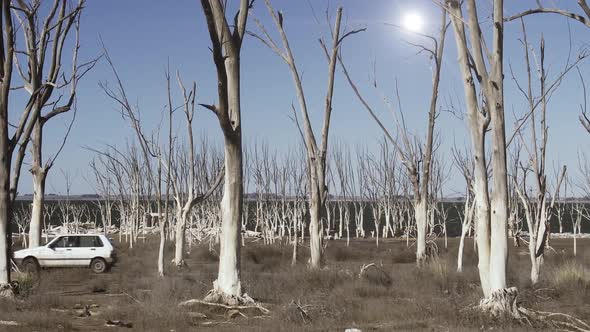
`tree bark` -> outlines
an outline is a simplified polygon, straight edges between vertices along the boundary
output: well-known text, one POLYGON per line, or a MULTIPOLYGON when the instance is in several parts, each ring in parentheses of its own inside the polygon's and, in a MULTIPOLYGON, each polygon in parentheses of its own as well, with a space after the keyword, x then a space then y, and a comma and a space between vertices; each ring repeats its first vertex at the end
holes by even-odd
POLYGON ((186 230, 186 222, 187 214, 184 209, 180 209, 176 215, 176 226, 175 233, 176 231, 175 240, 175 258, 174 262, 177 267, 183 266, 185 263, 184 259, 185 247, 185 242, 186 238, 185 234, 186 230))
POLYGON ((242 147, 241 136, 238 134, 232 137, 225 136, 225 174, 224 192, 221 204, 222 223, 221 228, 220 258, 218 276, 214 284, 215 290, 228 296, 240 297, 242 294, 242 288, 240 280, 240 244, 241 222, 243 189, 242 182, 242 147))
POLYGON ((220 0, 201 0, 212 45, 213 59, 217 70, 218 106, 204 105, 213 111, 217 117, 224 135, 225 173, 224 191, 221 203, 221 216, 220 257, 218 275, 217 279, 214 283, 214 290, 207 296, 207 300, 222 301, 228 303, 248 301, 253 300, 243 296, 240 278, 241 267, 240 256, 240 245, 241 223, 243 208, 243 167, 240 93, 240 51, 245 32, 248 15, 252 2, 247 0, 240 0, 240 8, 235 17, 234 31, 231 31, 225 16, 225 7, 220 0))
POLYGON ((44 172, 33 173, 33 187, 34 191, 32 207, 31 218, 29 229, 29 248, 33 248, 41 246, 41 240, 43 220, 43 215, 45 200, 44 202, 46 173, 44 172))
POLYGON ((33 179, 33 202, 29 232, 29 248, 39 247, 41 243, 42 222, 44 207, 44 199, 45 189, 46 171, 43 167, 42 162, 42 149, 43 127, 40 119, 37 119, 33 132, 32 149, 32 166, 31 171, 33 179))
POLYGON ((318 182, 312 174, 311 186, 310 207, 309 205, 310 219, 310 224, 309 228, 310 236, 310 268, 320 268, 322 264, 323 249, 322 244, 322 236, 320 226, 321 222, 321 199, 316 186, 313 184, 318 182))
POLYGON ((0 202, 0 297, 10 296, 14 295, 10 287, 11 277, 10 273, 11 269, 10 256, 12 244, 12 231, 10 226, 11 212, 11 200, 9 191, 10 185, 10 178, 11 160, 8 151, 8 124, 7 113, 0 112, 0 202))
POLYGON ((427 220, 427 207, 426 200, 422 198, 415 202, 414 203, 414 207, 417 232, 416 253, 416 262, 418 266, 423 266, 426 262, 427 258, 426 251, 426 242, 427 220))

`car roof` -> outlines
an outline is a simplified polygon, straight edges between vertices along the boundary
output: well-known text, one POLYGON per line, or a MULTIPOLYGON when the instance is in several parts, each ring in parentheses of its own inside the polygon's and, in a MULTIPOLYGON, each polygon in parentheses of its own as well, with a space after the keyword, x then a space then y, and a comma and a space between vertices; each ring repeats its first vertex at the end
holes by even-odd
POLYGON ((104 234, 61 234, 57 235, 57 237, 66 236, 104 236, 104 234))

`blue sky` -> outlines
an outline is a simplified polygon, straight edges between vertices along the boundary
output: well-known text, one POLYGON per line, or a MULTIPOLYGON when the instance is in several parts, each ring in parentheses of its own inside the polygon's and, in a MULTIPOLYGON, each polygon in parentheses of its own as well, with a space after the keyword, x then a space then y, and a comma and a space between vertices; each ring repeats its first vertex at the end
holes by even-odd
MULTIPOLYGON (((404 113, 413 133, 422 134, 425 129, 431 82, 430 62, 425 55, 415 55, 417 50, 406 42, 421 42, 414 35, 385 26, 384 22, 399 23, 406 12, 419 12, 425 17, 425 31, 434 33, 439 25, 439 10, 432 1, 350 0, 331 1, 317 0, 301 1, 273 0, 273 6, 284 11, 285 25, 303 80, 313 121, 320 125, 327 75, 327 66, 316 38, 327 31, 325 24, 318 25, 311 16, 310 2, 321 20, 328 5, 333 14, 337 5, 343 5, 348 28, 366 27, 368 31, 346 39, 342 53, 354 78, 387 124, 393 122, 378 93, 370 87, 369 78, 375 62, 378 82, 382 92, 393 99, 394 83, 397 79, 404 113)), ((89 59, 101 53, 100 38, 104 41, 119 71, 131 100, 138 103, 146 129, 154 128, 161 119, 166 100, 164 69, 169 61, 172 71, 179 70, 185 82, 197 81, 197 101, 205 103, 216 102, 216 80, 213 63, 208 48, 210 43, 199 0, 158 1, 132 0, 88 1, 83 15, 81 58, 89 59)), ((246 141, 266 140, 276 149, 288 149, 300 143, 297 131, 289 117, 291 103, 296 103, 293 85, 288 69, 275 54, 253 38, 247 36, 242 51, 242 103, 243 133, 246 141)), ((115 82, 107 65, 103 60, 85 77, 78 90, 78 115, 67 146, 47 178, 48 192, 65 192, 61 168, 75 174, 73 193, 90 193, 92 189, 84 178, 89 176, 88 164, 93 155, 85 147, 99 148, 107 144, 122 145, 133 136, 128 124, 118 115, 114 104, 98 86, 98 82, 115 82)), ((578 123, 579 107, 583 97, 577 74, 573 73, 564 80, 549 104, 549 164, 564 163, 569 166, 573 179, 577 178, 577 154, 587 148, 590 137, 578 123)), ((379 129, 360 106, 341 73, 337 71, 331 138, 352 145, 363 144, 375 149, 381 136, 379 129)), ((564 65, 568 54, 568 25, 564 17, 546 15, 526 18, 530 42, 536 46, 542 32, 546 39, 546 55, 551 77, 556 75, 564 65)), ((524 114, 525 100, 516 92, 507 65, 511 63, 517 75, 524 79, 523 56, 519 22, 506 24, 505 41, 507 132, 512 133, 513 113, 524 114)), ((452 29, 448 30, 440 96, 441 107, 447 107, 449 99, 462 112, 463 88, 459 79, 452 29)), ((443 112, 437 124, 443 141, 440 152, 450 157, 450 148, 454 142, 459 145, 468 144, 465 121, 443 112)), ((208 111, 199 108, 195 122, 195 135, 203 133, 218 140, 222 137, 215 117, 208 111)), ((50 154, 55 150, 70 114, 47 124, 45 154, 50 154)), ((573 52, 587 44, 590 31, 581 24, 572 22, 573 52)), ((274 31, 263 1, 257 0, 253 12, 270 30, 274 31)), ((505 10, 507 15, 535 5, 535 1, 507 1, 505 10)), ((445 192, 451 194, 463 190, 463 182, 454 172, 445 192)), ((31 181, 25 164, 19 193, 31 193, 31 181)), ((479 2, 483 16, 489 16, 491 1, 479 2)), ((553 1, 559 6, 578 11, 572 1, 553 1)), ((590 64, 584 63, 579 67, 584 75, 588 76, 590 64)), ((256 27, 250 19, 248 29, 255 31, 256 27)))

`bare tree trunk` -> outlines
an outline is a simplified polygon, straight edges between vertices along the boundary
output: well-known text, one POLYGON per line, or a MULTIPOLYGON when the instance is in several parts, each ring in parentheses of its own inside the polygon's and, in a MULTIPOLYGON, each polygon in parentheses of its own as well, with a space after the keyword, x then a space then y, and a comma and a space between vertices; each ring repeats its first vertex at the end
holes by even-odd
POLYGON ((240 91, 240 54, 243 38, 246 32, 246 24, 252 1, 246 0, 240 0, 239 10, 234 19, 233 32, 230 28, 225 16, 225 5, 219 0, 201 0, 212 45, 211 49, 217 72, 218 105, 201 105, 215 112, 224 135, 225 167, 225 180, 223 197, 221 203, 221 217, 220 260, 217 280, 213 282, 214 290, 207 296, 206 300, 220 301, 231 303, 253 301, 242 294, 240 278, 241 265, 240 260, 240 245, 241 223, 243 209, 243 168, 240 91))
POLYGON ((297 222, 298 218, 295 218, 294 228, 294 232, 293 249, 291 265, 294 266, 297 264, 297 260, 298 242, 298 235, 297 222))
POLYGON ((45 186, 46 174, 43 170, 33 170, 33 191, 34 191, 30 224, 29 229, 29 248, 39 247, 41 244, 41 238, 43 221, 45 186))
POLYGON ((417 240, 416 244, 417 248, 416 253, 416 261, 418 266, 422 266, 426 261, 427 257, 426 252, 426 242, 427 220, 427 206, 425 197, 418 200, 419 201, 414 202, 415 218, 416 222, 417 234, 417 240))
POLYGON ((487 69, 483 51, 484 44, 475 0, 467 0, 467 16, 464 20, 460 1, 448 1, 447 6, 453 23, 459 58, 459 65, 463 78, 466 104, 468 113, 475 166, 474 192, 477 205, 477 246, 479 258, 478 265, 482 287, 485 299, 481 304, 482 309, 497 314, 501 312, 517 315, 509 305, 518 294, 515 288, 501 294, 506 289, 506 269, 508 254, 508 197, 503 85, 503 0, 493 1, 493 31, 491 52, 488 59, 490 70, 487 69), (492 125, 492 194, 490 202, 487 184, 488 180, 485 159, 485 132, 490 121, 492 125), (482 108, 479 107, 475 86, 476 77, 486 101, 482 108), (466 23, 470 29, 468 45, 465 30, 466 23))
POLYGON ((225 137, 225 169, 226 175, 224 187, 224 192, 221 204, 222 222, 221 231, 222 233, 220 247, 220 259, 218 277, 214 284, 215 290, 229 296, 241 297, 242 293, 242 289, 240 279, 240 243, 242 204, 243 191, 242 182, 242 153, 241 136, 237 134, 233 137, 225 137))
POLYGON ((187 218, 186 211, 180 207, 176 214, 176 220, 177 220, 175 232, 176 232, 175 239, 175 256, 174 262, 177 267, 185 265, 184 257, 186 236, 185 237, 186 229, 186 216, 187 218))
POLYGON ((158 259, 157 263, 158 273, 159 277, 164 277, 165 273, 164 258, 165 253, 166 237, 166 226, 167 222, 166 218, 163 218, 162 203, 162 181, 161 177, 162 169, 162 161, 160 156, 158 159, 158 166, 157 173, 158 171, 157 182, 157 205, 158 221, 158 225, 160 229, 160 240, 158 252, 158 259))
MULTIPOLYGON (((7 157, 7 145, 4 139, 5 135, 0 135, 0 149, 2 149, 0 160, 0 183, 4 189, 0 190, 0 297, 10 296, 13 294, 9 285, 11 280, 10 275, 11 264, 10 261, 10 253, 12 242, 12 236, 9 223, 10 219, 10 199, 8 191, 10 181, 9 177, 10 161, 7 157)), ((7 126, 7 122, 1 123, 0 121, 0 126, 7 126)))
POLYGON ((311 193, 309 210, 310 214, 310 224, 309 228, 310 236, 310 266, 313 268, 319 268, 322 264, 323 249, 322 244, 322 236, 320 227, 321 225, 321 199, 316 186, 313 173, 312 171, 311 189, 311 193))

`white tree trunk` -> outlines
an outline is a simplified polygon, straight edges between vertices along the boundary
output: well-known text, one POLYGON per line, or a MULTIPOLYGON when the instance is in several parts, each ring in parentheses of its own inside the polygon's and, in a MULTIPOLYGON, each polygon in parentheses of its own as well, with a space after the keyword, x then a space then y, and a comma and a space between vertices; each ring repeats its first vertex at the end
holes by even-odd
POLYGON ((33 187, 34 191, 30 225, 29 230, 29 248, 33 248, 41 246, 41 240, 43 220, 44 201, 45 187, 45 172, 35 172, 33 175, 33 187))
POLYGON ((312 187, 310 201, 310 206, 309 210, 310 214, 310 226, 309 230, 310 234, 310 268, 320 268, 322 264, 322 248, 321 219, 320 209, 321 203, 320 201, 321 199, 316 189, 318 187, 313 182, 313 175, 312 178, 312 187))
POLYGON ((462 229, 459 246, 457 260, 457 272, 462 272, 462 260, 463 256, 464 248, 465 237, 467 233, 467 229, 464 224, 462 229))
MULTIPOLYGON (((243 294, 240 279, 240 244, 242 201, 243 192, 242 181, 242 145, 240 133, 232 137, 225 137, 225 175, 224 192, 221 204, 221 213, 222 217, 220 247, 220 257, 218 275, 217 279, 214 283, 214 289, 221 295, 227 297, 239 297, 243 294)), ((236 103, 239 105, 239 98, 236 103)))
POLYGON ((166 240, 166 223, 167 225, 166 219, 168 218, 162 218, 162 213, 159 213, 159 218, 158 216, 159 221, 160 231, 160 240, 158 254, 158 260, 157 264, 158 268, 158 276, 163 277, 165 273, 164 256, 165 252, 166 240))
POLYGON ((577 240, 576 229, 576 225, 574 225, 573 230, 573 254, 575 258, 577 255, 577 240))
POLYGON ((426 242, 427 220, 427 207, 426 200, 422 198, 415 202, 414 203, 414 211, 416 223, 417 238, 416 247, 416 262, 418 266, 422 266, 426 261, 427 258, 426 253, 426 242))
POLYGON ((184 211, 184 209, 179 209, 176 215, 176 220, 177 220, 176 224, 175 247, 175 257, 174 262, 177 267, 185 265, 184 257, 185 253, 185 249, 186 235, 185 237, 186 229, 186 225, 187 211, 184 211))

